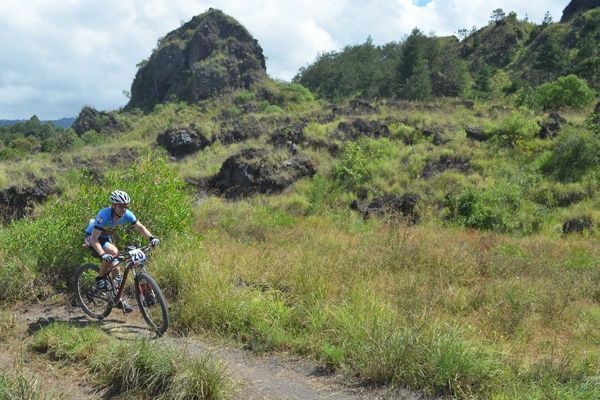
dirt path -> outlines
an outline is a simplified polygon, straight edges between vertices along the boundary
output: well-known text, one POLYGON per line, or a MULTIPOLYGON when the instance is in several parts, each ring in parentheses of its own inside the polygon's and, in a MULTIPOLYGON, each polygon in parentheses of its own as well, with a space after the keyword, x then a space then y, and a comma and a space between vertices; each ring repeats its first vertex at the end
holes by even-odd
MULTIPOLYGON (((234 348, 213 345, 197 337, 176 337, 168 332, 165 336, 156 340, 163 340, 174 346, 184 347, 192 357, 209 351, 220 359, 241 388, 235 398, 241 400, 259 400, 282 399, 290 400, 311 399, 345 400, 390 399, 423 400, 429 397, 402 390, 389 391, 384 389, 376 390, 365 388, 340 376, 319 374, 316 365, 307 361, 294 361, 281 356, 257 356, 247 351, 234 348)), ((68 369, 62 369, 60 363, 51 363, 44 361, 29 360, 28 369, 34 371, 47 386, 60 391, 62 399, 96 399, 100 398, 87 375, 87 371, 68 369)), ((62 321, 84 326, 91 322, 79 308, 72 305, 64 298, 57 297, 42 304, 19 305, 15 309, 18 319, 26 324, 27 330, 24 335, 30 334, 54 321, 62 321)), ((125 315, 113 311, 109 318, 103 322, 102 327, 108 333, 122 339, 133 339, 146 336, 153 337, 138 312, 125 315)), ((14 350, 0 346, 0 368, 6 368, 15 365, 14 350), (13 353, 12 359, 7 354, 13 353)))

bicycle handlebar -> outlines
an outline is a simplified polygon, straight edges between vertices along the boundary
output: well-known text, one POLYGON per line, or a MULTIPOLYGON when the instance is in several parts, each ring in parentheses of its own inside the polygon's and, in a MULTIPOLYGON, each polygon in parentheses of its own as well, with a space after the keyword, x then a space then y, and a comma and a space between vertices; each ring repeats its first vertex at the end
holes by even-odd
POLYGON ((128 259, 131 258, 130 252, 134 250, 141 250, 145 252, 153 248, 152 244, 146 244, 148 245, 140 246, 127 246, 127 250, 120 251, 115 258, 115 260, 123 261, 128 259))

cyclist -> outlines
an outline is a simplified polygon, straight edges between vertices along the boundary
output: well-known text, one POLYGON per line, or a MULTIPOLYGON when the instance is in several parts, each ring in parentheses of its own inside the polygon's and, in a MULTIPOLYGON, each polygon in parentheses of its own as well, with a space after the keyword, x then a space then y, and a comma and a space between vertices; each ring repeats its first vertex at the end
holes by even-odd
MULTIPOLYGON (((91 220, 86 228, 85 241, 87 246, 91 251, 94 257, 101 259, 101 264, 99 273, 96 279, 96 285, 99 290, 106 291, 108 287, 107 276, 108 271, 113 264, 114 260, 118 253, 118 249, 113 244, 111 240, 111 236, 121 224, 130 223, 141 235, 150 240, 152 246, 159 246, 160 240, 154 237, 146 227, 138 221, 134 214, 128 209, 131 201, 130 197, 126 192, 119 190, 115 190, 110 195, 110 200, 111 206, 103 209, 99 211, 95 219, 91 220)), ((117 304, 117 308, 122 309, 127 313, 133 311, 132 307, 123 301, 121 301, 117 304)), ((118 267, 112 270, 112 278, 120 281, 122 278, 118 267)))

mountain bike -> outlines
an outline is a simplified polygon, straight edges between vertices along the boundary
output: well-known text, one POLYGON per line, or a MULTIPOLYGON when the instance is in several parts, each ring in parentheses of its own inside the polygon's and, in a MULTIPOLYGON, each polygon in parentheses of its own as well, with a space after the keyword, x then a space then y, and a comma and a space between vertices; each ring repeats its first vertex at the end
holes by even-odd
POLYGON ((140 246, 127 246, 127 250, 119 252, 106 277, 111 277, 111 271, 118 266, 125 265, 125 268, 121 268, 123 277, 119 285, 112 279, 107 279, 109 288, 105 291, 101 291, 97 288, 95 280, 100 269, 99 265, 91 263, 85 263, 79 266, 74 277, 74 289, 77 302, 86 314, 93 318, 101 320, 107 317, 122 299, 125 286, 129 274, 133 273, 134 292, 138 307, 145 321, 160 336, 166 331, 169 325, 168 311, 164 297, 158 285, 146 270, 147 253, 153 245, 140 246))

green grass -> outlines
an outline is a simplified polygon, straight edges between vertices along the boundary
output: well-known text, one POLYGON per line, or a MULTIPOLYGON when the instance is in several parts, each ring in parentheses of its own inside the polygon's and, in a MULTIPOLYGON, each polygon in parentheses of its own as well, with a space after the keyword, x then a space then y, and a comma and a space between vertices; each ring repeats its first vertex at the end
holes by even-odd
POLYGON ((184 332, 213 332, 231 340, 240 341, 256 351, 284 351, 318 360, 325 369, 345 371, 373 384, 402 385, 434 394, 470 398, 520 398, 515 392, 534 398, 560 398, 565 392, 582 399, 600 395, 600 389, 593 377, 600 373, 597 352, 599 334, 593 327, 600 322, 597 261, 599 253, 592 238, 554 239, 537 236, 524 239, 453 229, 394 226, 379 222, 364 224, 350 215, 323 213, 313 218, 297 219, 292 225, 271 211, 265 215, 269 200, 228 204, 213 200, 204 202, 196 211, 194 230, 206 233, 201 243, 185 243, 181 249, 161 254, 159 275, 167 287, 174 283, 179 300, 174 308, 174 329, 184 332))
MULTIPOLYGON (((219 102, 207 101, 193 107, 179 102, 161 105, 148 115, 135 112, 118 115, 128 130, 101 146, 84 146, 51 159, 32 160, 17 176, 19 180, 79 165, 57 177, 62 192, 37 208, 31 217, 0 228, 0 252, 5 264, 0 273, 1 301, 7 305, 16 300, 49 296, 56 290, 68 290, 73 269, 87 257, 80 247, 85 223, 106 202, 107 194, 117 187, 132 194, 134 212, 163 242, 152 255, 152 271, 171 305, 172 331, 183 334, 207 333, 260 352, 280 352, 316 360, 324 370, 341 372, 361 378, 365 383, 420 389, 427 393, 462 398, 518 399, 598 398, 600 305, 598 232, 562 237, 562 223, 575 216, 587 216, 598 222, 599 177, 594 158, 575 175, 569 173, 569 158, 576 150, 567 139, 586 138, 580 114, 568 114, 575 123, 559 138, 543 141, 533 137, 538 116, 525 111, 500 110, 478 103, 472 112, 448 100, 424 104, 387 102, 379 105, 391 129, 390 139, 367 138, 345 146, 337 129, 339 122, 354 120, 345 114, 328 118, 332 110, 316 108, 317 102, 287 104, 283 94, 277 107, 301 111, 296 115, 235 114, 236 101, 253 101, 243 92, 219 102), (203 179, 218 173, 223 160, 249 146, 269 148, 269 134, 307 118, 306 138, 314 143, 326 142, 339 146, 301 148, 318 166, 318 175, 300 180, 282 195, 229 202, 184 190, 184 179, 203 179), (198 154, 176 162, 168 161, 164 152, 152 148, 157 135, 171 127, 188 126, 193 120, 208 137, 232 129, 237 122, 251 123, 263 133, 258 139, 227 145, 217 142, 198 154), (363 201, 385 194, 417 194, 420 224, 406 227, 399 218, 365 219, 348 207, 359 196, 363 201), (498 138, 484 143, 465 139, 466 126, 481 126, 498 138), (464 172, 451 167, 426 176, 427 167, 451 165, 454 161, 469 165, 464 172), (428 129, 439 131, 448 142, 440 146, 421 134, 428 129), (94 154, 118 152, 115 164, 94 154), (549 159, 561 160, 564 171, 548 167, 549 159), (94 177, 85 167, 93 167, 100 176, 94 177)), ((39 350, 86 363, 108 385, 108 366, 122 359, 114 390, 141 391, 147 396, 179 396, 186 389, 201 386, 217 393, 222 377, 215 371, 204 377, 198 371, 215 360, 191 365, 181 377, 160 356, 150 359, 155 350, 150 343, 110 343, 96 333, 79 330, 58 332, 37 339, 39 350), (90 343, 105 342, 97 359, 90 343)), ((8 183, 14 164, 2 163, 0 182, 8 183)), ((119 244, 137 239, 131 231, 123 231, 119 244)), ((273 149, 274 161, 288 156, 273 149)), ((302 96, 297 87, 285 96, 302 96)))
POLYGON ((92 375, 96 384, 108 393, 118 393, 122 396, 127 395, 133 398, 214 400, 231 398, 234 390, 233 382, 220 362, 209 352, 191 358, 184 349, 167 346, 163 343, 141 340, 130 342, 123 342, 112 338, 97 328, 78 328, 62 323, 55 323, 36 333, 29 346, 32 351, 48 355, 55 360, 82 363, 92 375))
POLYGON ((45 392, 40 381, 35 375, 25 373, 20 366, 16 371, 14 370, 10 371, 4 370, 0 371, 0 399, 17 399, 40 400, 58 399, 59 397, 45 392))

